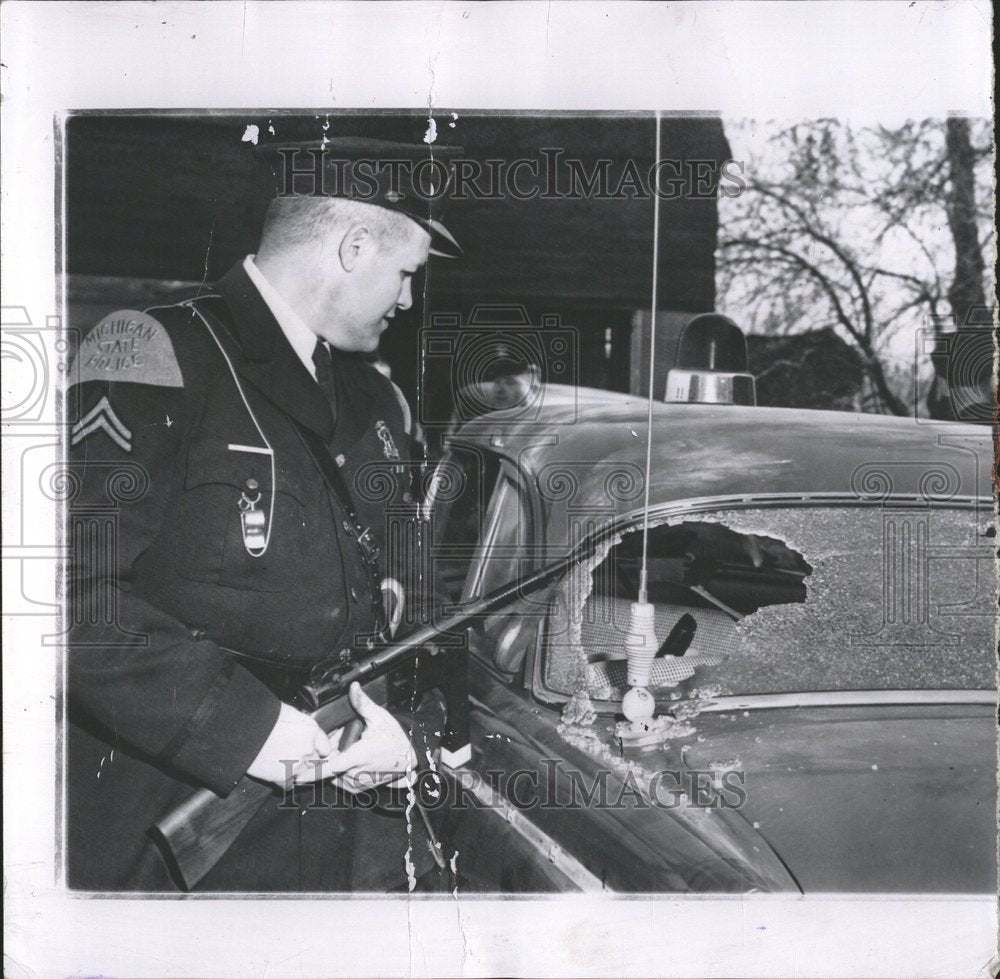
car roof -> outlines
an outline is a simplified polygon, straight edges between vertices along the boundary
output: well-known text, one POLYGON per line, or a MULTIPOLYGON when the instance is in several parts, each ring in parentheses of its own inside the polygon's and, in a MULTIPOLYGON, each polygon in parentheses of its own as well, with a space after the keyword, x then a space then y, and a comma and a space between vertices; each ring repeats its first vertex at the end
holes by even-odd
MULTIPOLYGON (((936 503, 968 497, 991 497, 992 439, 989 427, 891 416, 815 410, 654 402, 650 503, 656 505, 694 498, 794 494, 829 494, 881 499, 887 496, 914 496, 936 503)), ((542 403, 514 411, 494 412, 466 425, 451 441, 494 450, 515 461, 522 471, 535 480, 544 501, 571 500, 573 506, 613 507, 619 515, 641 507, 646 449, 647 399, 636 396, 588 388, 549 384, 542 403)))

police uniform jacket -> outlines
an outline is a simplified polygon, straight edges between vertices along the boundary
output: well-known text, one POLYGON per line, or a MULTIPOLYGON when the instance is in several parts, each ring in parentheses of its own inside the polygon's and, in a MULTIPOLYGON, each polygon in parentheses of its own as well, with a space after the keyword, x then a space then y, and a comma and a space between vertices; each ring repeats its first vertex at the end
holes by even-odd
MULTIPOLYGON (((215 293, 176 305, 110 314, 82 340, 68 397, 78 419, 71 434, 71 463, 68 694, 68 877, 70 886, 92 889, 173 888, 147 830, 166 811, 203 785, 224 796, 243 777, 277 719, 280 701, 272 676, 294 676, 342 649, 360 644, 377 629, 373 580, 351 528, 349 509, 324 479, 302 435, 323 441, 345 479, 358 521, 382 536, 387 511, 405 504, 401 459, 407 445, 403 410, 393 385, 360 357, 335 353, 336 413, 295 353, 244 269, 238 265, 218 283, 215 293), (245 511, 264 513, 266 548, 244 529, 245 511)), ((400 815, 319 807, 283 810, 267 804, 203 884, 207 888, 276 890, 384 887, 403 878, 403 859, 411 841, 400 815), (391 878, 379 878, 377 854, 392 857, 391 878)))

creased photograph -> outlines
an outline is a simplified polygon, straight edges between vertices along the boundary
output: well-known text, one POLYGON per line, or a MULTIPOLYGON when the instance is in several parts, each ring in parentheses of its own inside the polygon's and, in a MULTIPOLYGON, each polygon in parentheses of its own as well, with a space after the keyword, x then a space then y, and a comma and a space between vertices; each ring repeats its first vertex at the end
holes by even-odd
POLYGON ((40 784, 37 816, 8 815, 8 975, 997 975, 997 873, 994 150, 987 7, 971 4, 105 4, 5 4, 10 63, 21 66, 46 23, 69 48, 75 24, 99 51, 133 31, 156 75, 132 84, 124 61, 96 88, 72 61, 32 97, 12 72, 6 80, 4 274, 5 698, 8 813, 24 771, 40 784), (641 85, 621 80, 576 101, 519 72, 555 45, 569 90, 607 20, 620 72, 644 28, 707 69, 727 61, 713 36, 738 37, 731 57, 762 72, 787 37, 814 37, 808 7, 839 41, 862 32, 857 50, 830 45, 849 84, 801 59, 762 92, 726 92, 727 70, 664 95, 673 60, 646 52, 641 85), (937 94, 898 87, 863 97, 863 77, 877 77, 878 24, 915 24, 902 58, 912 75, 933 47, 952 68, 937 94), (502 95, 453 67, 481 61, 440 47, 499 28, 545 45, 497 69, 515 88, 502 95), (436 54, 380 64, 367 99, 361 26, 401 32, 433 12, 412 40, 436 54), (208 89, 218 65, 179 53, 167 72, 170 45, 198 41, 199 22, 218 42, 228 81, 208 89), (249 78, 264 36, 280 79, 249 78), (39 923, 70 922, 42 951, 39 923), (277 53, 303 44, 302 77, 277 53), (430 70, 430 100, 405 81, 430 70), (323 76, 323 37, 342 53, 323 76), (30 256, 40 279, 14 277, 30 256))

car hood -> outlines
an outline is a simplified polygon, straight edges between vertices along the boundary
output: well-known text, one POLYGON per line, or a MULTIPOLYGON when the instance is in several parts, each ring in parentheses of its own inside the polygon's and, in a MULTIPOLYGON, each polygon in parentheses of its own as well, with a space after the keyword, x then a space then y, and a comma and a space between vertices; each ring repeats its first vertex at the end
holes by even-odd
POLYGON ((740 811, 783 861, 805 892, 883 892, 996 893, 996 842, 995 711, 991 705, 838 706, 703 713, 694 721, 699 736, 682 751, 687 767, 698 770, 728 761, 745 774, 746 802, 740 811))

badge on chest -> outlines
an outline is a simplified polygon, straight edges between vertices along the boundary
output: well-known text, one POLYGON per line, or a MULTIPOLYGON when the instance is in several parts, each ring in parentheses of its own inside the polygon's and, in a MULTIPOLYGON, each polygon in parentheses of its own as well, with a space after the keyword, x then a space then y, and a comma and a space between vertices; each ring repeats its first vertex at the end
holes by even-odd
POLYGON ((400 455, 392 436, 391 432, 385 421, 380 419, 376 423, 375 429, 378 437, 382 444, 384 456, 387 460, 396 461, 400 460, 400 455))

